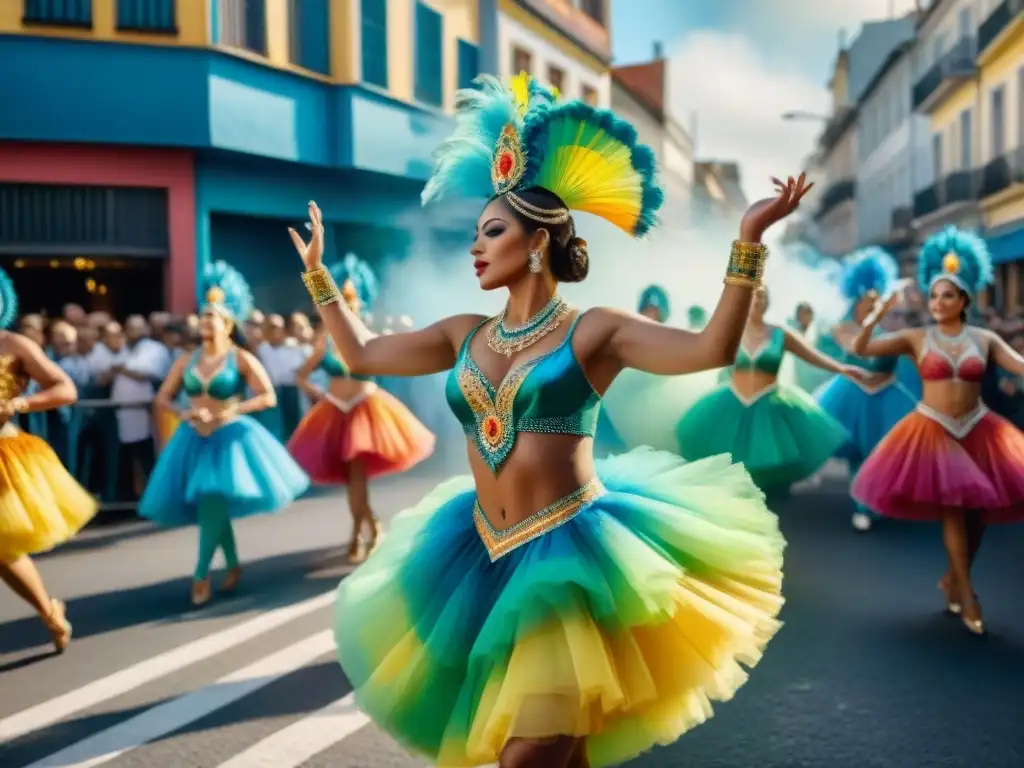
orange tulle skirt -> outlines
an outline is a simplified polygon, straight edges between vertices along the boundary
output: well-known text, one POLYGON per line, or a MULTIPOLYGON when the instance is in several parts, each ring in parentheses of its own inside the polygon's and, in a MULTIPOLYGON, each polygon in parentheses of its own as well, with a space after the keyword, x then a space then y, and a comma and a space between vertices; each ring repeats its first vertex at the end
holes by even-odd
POLYGON ((435 446, 435 437, 411 412, 404 404, 388 392, 377 388, 355 401, 343 403, 328 395, 313 406, 300 423, 287 444, 290 453, 316 485, 347 484, 350 462, 362 460, 368 479, 407 470, 430 456, 435 446))
POLYGON ((154 418, 154 425, 157 441, 157 447, 158 451, 163 449, 167 444, 180 424, 180 420, 173 412, 163 409, 157 409, 154 418))
POLYGON ((9 424, 0 429, 0 563, 10 563, 25 555, 48 551, 70 539, 95 515, 98 507, 96 500, 71 476, 50 446, 40 438, 23 432, 9 424))

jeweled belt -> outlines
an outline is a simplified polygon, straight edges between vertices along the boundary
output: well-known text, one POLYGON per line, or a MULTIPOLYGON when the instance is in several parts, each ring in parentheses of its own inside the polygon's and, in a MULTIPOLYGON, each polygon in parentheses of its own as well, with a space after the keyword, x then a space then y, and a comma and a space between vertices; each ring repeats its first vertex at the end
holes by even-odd
POLYGON ((918 404, 916 409, 920 414, 942 426, 950 435, 959 440, 965 438, 990 410, 980 400, 978 404, 971 412, 959 417, 953 417, 942 413, 922 403, 918 404))

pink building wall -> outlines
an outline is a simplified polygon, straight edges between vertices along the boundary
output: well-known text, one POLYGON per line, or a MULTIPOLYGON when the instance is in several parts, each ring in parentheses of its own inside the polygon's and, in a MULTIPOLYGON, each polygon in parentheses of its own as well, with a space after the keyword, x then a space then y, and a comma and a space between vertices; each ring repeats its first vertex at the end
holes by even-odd
POLYGON ((0 182, 127 187, 160 187, 168 190, 169 259, 165 272, 165 301, 168 310, 182 315, 194 310, 196 293, 195 276, 196 253, 195 246, 196 221, 194 159, 190 151, 171 149, 151 149, 119 146, 34 143, 0 143, 0 182))

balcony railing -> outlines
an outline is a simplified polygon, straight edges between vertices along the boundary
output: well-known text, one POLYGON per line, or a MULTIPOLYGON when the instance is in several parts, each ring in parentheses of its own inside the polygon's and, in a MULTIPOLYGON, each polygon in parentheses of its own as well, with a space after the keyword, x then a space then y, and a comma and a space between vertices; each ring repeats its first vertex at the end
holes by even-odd
POLYGON ((1001 32, 1009 26, 1012 21, 1024 12, 1024 0, 1004 0, 980 25, 978 31, 978 54, 982 53, 991 45, 1001 32))
POLYGON ((1016 184, 1024 184, 1024 146, 1023 146, 997 157, 986 164, 982 171, 980 196, 985 197, 996 194, 1016 184))
POLYGON ((950 173, 934 184, 915 193, 913 214, 916 219, 927 216, 946 206, 969 202, 977 199, 981 185, 981 174, 974 170, 961 170, 950 173))
POLYGON ((915 109, 920 109, 936 96, 946 81, 971 76, 976 70, 975 57, 977 49, 977 43, 975 37, 963 37, 922 76, 913 87, 913 103, 915 109))
POLYGON ((854 180, 850 179, 844 179, 831 184, 822 195, 815 218, 819 220, 825 216, 833 209, 845 201, 854 199, 856 192, 856 184, 854 180))
POLYGON ((168 34, 177 34, 175 0, 117 0, 117 29, 121 31, 129 31, 168 34))

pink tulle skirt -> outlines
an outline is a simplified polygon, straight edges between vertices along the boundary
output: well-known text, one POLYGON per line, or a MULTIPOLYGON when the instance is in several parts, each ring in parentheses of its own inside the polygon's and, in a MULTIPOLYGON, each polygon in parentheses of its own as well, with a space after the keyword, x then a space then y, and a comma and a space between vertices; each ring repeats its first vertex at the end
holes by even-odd
POLYGON ((943 426, 937 414, 925 415, 929 410, 920 406, 895 426, 869 455, 852 482, 851 494, 855 500, 884 516, 909 520, 928 521, 941 519, 942 508, 958 508, 982 511, 986 523, 1006 523, 1024 521, 1024 434, 1008 421, 984 408, 962 421, 963 429, 943 426))
POLYGON ((313 406, 300 423, 287 444, 289 452, 316 485, 346 484, 350 465, 351 461, 362 460, 368 479, 409 469, 431 455, 435 445, 435 437, 408 409, 404 404, 388 392, 378 388, 349 403, 342 403, 327 395, 313 406))

